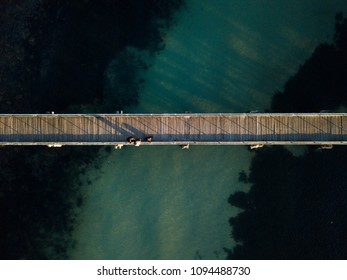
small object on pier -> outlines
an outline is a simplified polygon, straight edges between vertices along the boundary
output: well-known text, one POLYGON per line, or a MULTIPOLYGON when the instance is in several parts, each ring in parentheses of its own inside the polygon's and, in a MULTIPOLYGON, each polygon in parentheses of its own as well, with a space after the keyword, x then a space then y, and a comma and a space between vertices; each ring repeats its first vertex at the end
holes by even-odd
POLYGON ((326 145, 322 145, 317 149, 332 149, 333 147, 333 145, 332 144, 328 144, 326 145))
POLYGON ((120 149, 125 145, 123 144, 118 144, 113 147, 116 149, 120 149))
POLYGON ((135 143, 135 138, 131 136, 127 138, 127 142, 132 144, 135 143))
POLYGON ((135 142, 135 146, 137 147, 141 145, 141 139, 137 139, 135 142))
POLYGON ((257 145, 252 145, 251 144, 250 149, 254 149, 261 148, 265 145, 263 144, 255 144, 257 145))
POLYGON ((51 114, 54 115, 54 111, 52 111, 51 114))
POLYGON ((152 142, 153 138, 153 136, 149 136, 145 138, 145 141, 148 142, 152 142))
POLYGON ((184 149, 189 149, 189 144, 184 144, 186 145, 181 145, 181 148, 184 149))
POLYGON ((63 146, 62 144, 48 144, 50 145, 46 145, 51 148, 52 147, 58 147, 59 148, 63 146))

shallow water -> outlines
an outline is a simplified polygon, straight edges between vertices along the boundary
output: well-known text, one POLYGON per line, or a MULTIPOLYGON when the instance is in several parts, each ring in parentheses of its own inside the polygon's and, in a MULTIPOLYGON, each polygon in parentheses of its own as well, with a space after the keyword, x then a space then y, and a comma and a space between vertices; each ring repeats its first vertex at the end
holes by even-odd
MULTIPOLYGON (((128 147, 113 152, 104 158, 100 169, 91 168, 84 179, 86 183, 84 187, 86 200, 81 216, 81 222, 74 233, 78 246, 70 253, 71 258, 80 259, 221 259, 226 257, 222 247, 230 248, 235 244, 230 237, 229 217, 237 214, 239 210, 230 206, 227 202, 228 196, 234 191, 248 188, 238 182, 238 174, 243 168, 247 171, 252 154, 244 147, 193 146, 188 150, 182 150, 178 147, 128 147), (90 178, 93 184, 86 184, 90 178)), ((269 107, 271 97, 276 89, 280 89, 287 79, 310 54, 316 45, 328 39, 333 32, 334 14, 342 9, 347 10, 346 1, 273 1, 189 0, 186 9, 177 17, 177 25, 167 32, 165 38, 166 48, 152 62, 152 66, 144 75, 145 87, 141 93, 139 105, 126 112, 157 113, 191 111, 196 112, 244 112, 250 110, 262 111, 269 107)))
POLYGON ((235 213, 227 202, 228 197, 238 182, 234 172, 247 167, 247 157, 238 158, 239 147, 230 147, 227 151, 218 147, 191 147, 189 151, 180 149, 176 147, 162 147, 133 147, 112 153, 105 161, 101 171, 94 171, 95 176, 101 175, 89 189, 88 199, 82 222, 77 257, 82 258, 159 259, 192 259, 198 251, 203 257, 216 258, 216 254, 225 255, 221 251, 224 246, 230 246, 228 218, 235 213))

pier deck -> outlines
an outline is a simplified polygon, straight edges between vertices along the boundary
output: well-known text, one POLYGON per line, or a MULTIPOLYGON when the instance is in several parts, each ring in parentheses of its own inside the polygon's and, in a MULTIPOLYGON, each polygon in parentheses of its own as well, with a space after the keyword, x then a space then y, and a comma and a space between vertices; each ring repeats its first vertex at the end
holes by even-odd
POLYGON ((302 145, 347 144, 347 113, 321 113, 307 114, 291 113, 287 114, 263 113, 228 113, 200 114, 70 114, 48 114, 26 115, 20 114, 0 115, 0 145, 109 145, 126 144, 129 136, 142 139, 148 136, 153 136, 153 141, 149 143, 143 141, 142 144, 159 145, 179 144, 224 145, 253 145, 257 144, 302 145))

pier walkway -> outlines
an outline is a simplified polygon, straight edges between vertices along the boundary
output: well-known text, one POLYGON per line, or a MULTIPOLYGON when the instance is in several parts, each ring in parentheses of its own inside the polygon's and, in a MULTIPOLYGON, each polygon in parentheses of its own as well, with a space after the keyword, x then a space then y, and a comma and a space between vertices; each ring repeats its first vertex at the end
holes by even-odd
POLYGON ((38 114, 34 115, 14 114, 0 115, 0 145, 46 145, 58 147, 62 145, 128 145, 127 138, 142 139, 141 145, 167 145, 171 144, 184 145, 188 144, 211 145, 330 145, 347 144, 347 113, 320 113, 308 114, 290 113, 286 114, 268 113, 232 113, 192 114, 187 114, 38 114), (152 142, 143 141, 147 136, 152 136, 152 142))

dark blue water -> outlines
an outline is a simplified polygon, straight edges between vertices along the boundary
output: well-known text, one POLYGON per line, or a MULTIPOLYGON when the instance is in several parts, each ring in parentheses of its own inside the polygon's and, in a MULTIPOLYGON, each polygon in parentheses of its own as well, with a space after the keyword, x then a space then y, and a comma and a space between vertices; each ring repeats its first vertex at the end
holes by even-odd
MULTIPOLYGON (((238 181, 239 171, 248 170, 252 155, 245 147, 196 147, 183 151, 176 147, 141 147, 120 150, 101 156, 102 166, 100 170, 91 168, 84 177, 86 204, 82 209, 80 226, 75 231, 77 246, 71 253, 71 258, 82 259, 192 259, 196 258, 221 259, 226 257, 223 247, 231 248, 236 244, 230 237, 229 217, 237 215, 241 210, 229 205, 227 199, 230 194, 238 190, 248 190, 248 186, 238 181), (92 185, 86 184, 92 178, 92 185)), ((196 112, 243 112, 251 110, 263 111, 270 106, 271 97, 298 68, 320 42, 331 39, 333 32, 334 16, 337 11, 347 10, 347 3, 343 1, 265 1, 259 2, 251 1, 207 0, 203 1, 189 0, 185 11, 178 17, 176 25, 166 33, 164 39, 166 47, 158 56, 148 59, 153 66, 142 74, 145 83, 140 95, 138 106, 128 108, 127 112, 158 113, 191 111, 196 112)), ((296 154, 301 152, 297 149, 292 149, 296 154)))

